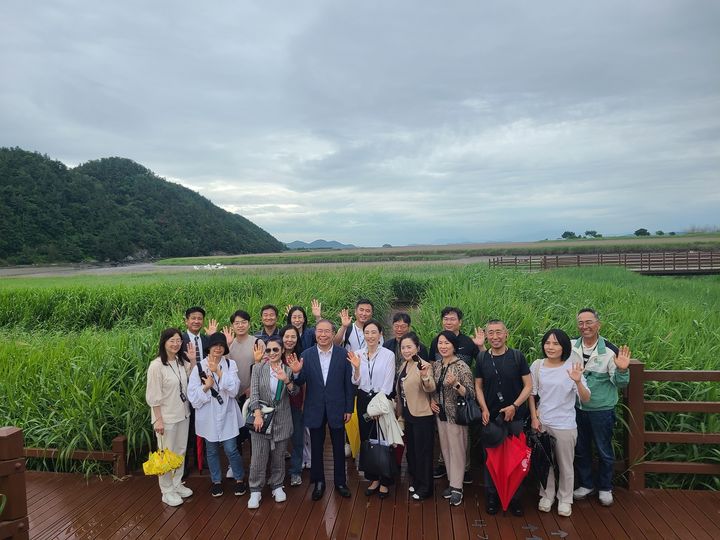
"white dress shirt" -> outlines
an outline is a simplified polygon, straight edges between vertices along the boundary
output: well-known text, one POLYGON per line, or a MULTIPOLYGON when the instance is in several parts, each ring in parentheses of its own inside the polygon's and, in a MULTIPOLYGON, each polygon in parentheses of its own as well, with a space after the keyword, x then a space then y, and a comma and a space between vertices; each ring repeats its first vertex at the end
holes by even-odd
POLYGON ((391 394, 394 388, 395 374, 395 357, 394 352, 379 345, 373 356, 369 357, 367 348, 361 350, 358 354, 360 358, 360 373, 359 379, 355 379, 355 370, 353 370, 352 382, 360 389, 368 393, 373 392, 377 393, 381 392, 387 395, 391 394))

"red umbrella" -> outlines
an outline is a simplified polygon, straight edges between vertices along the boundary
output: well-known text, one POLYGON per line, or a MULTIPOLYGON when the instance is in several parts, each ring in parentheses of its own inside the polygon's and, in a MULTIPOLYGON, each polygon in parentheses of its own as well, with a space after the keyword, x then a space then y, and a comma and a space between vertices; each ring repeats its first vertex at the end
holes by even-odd
POLYGON ((204 446, 204 440, 201 436, 196 436, 196 460, 198 471, 202 471, 203 466, 204 446))
POLYGON ((508 435, 499 446, 486 449, 487 456, 486 465, 497 490, 503 510, 507 510, 511 499, 529 471, 531 450, 527 445, 525 434, 521 432, 518 436, 508 435))

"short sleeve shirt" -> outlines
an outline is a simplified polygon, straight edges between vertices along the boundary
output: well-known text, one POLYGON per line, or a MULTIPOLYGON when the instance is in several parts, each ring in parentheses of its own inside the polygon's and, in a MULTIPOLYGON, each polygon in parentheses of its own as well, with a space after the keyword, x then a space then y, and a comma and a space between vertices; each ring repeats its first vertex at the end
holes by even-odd
MULTIPOLYGON (((483 392, 492 420, 496 417, 501 409, 513 403, 521 393, 523 388, 522 376, 530 374, 528 363, 522 352, 509 348, 503 355, 493 356, 490 351, 486 351, 480 356, 475 368, 475 378, 481 378, 483 382, 483 392)), ((516 413, 519 418, 526 418, 528 414, 528 404, 523 403, 516 413)))

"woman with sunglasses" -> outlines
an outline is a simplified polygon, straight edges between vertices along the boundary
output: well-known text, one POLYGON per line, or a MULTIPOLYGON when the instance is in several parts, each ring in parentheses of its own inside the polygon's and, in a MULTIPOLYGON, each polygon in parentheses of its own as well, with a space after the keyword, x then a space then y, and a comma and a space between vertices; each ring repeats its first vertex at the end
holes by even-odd
POLYGON ((251 436, 252 448, 249 479, 250 493, 248 508, 253 509, 258 508, 262 499, 261 492, 266 483, 266 472, 269 459, 271 463, 271 472, 269 482, 275 502, 283 502, 287 499, 283 487, 285 472, 285 455, 288 443, 293 431, 293 424, 289 396, 297 395, 298 389, 293 380, 291 370, 282 363, 284 349, 282 337, 278 336, 271 336, 266 343, 263 362, 256 364, 252 371, 249 410, 253 411, 254 419, 253 427, 250 432, 251 436), (263 432, 264 421, 262 408, 273 407, 274 411, 269 427, 263 432))

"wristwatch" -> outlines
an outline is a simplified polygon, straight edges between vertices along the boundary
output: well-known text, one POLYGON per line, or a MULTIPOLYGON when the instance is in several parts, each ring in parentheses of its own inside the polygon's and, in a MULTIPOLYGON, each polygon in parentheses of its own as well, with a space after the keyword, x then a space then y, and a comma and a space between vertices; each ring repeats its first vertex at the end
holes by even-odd
POLYGON ((454 386, 454 387, 456 390, 460 389, 461 385, 460 383, 456 383, 454 386))

